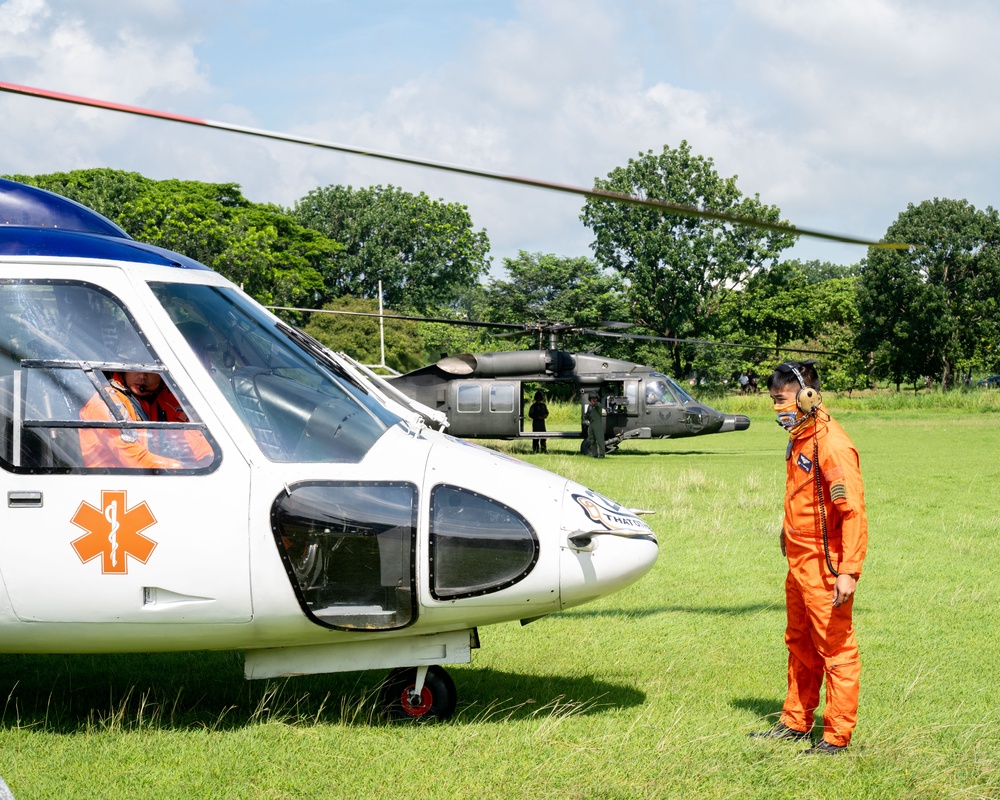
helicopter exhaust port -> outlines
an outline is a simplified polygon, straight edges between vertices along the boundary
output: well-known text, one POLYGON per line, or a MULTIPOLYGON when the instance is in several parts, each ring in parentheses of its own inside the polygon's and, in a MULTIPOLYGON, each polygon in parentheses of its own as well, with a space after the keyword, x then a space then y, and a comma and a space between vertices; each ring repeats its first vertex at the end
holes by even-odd
POLYGON ((750 420, 748 416, 744 415, 725 415, 723 421, 722 425, 718 432, 726 432, 747 430, 750 426, 750 420))

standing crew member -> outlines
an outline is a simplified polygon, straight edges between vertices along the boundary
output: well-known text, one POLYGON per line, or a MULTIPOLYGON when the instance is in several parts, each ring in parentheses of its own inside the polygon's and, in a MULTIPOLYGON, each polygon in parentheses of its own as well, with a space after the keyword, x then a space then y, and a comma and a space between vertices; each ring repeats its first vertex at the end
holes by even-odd
POLYGON ((858 452, 839 424, 830 417, 821 401, 819 377, 812 362, 788 362, 780 364, 766 382, 780 423, 790 433, 786 454, 786 488, 780 546, 789 566, 785 585, 787 620, 785 639, 788 650, 788 688, 780 719, 772 729, 751 736, 781 739, 808 740, 813 724, 822 682, 826 679, 826 702, 823 718, 823 737, 805 752, 837 755, 847 747, 857 720, 860 668, 859 651, 852 620, 853 600, 867 547, 867 521, 858 452))
POLYGON ((606 449, 603 413, 603 409, 600 403, 598 394, 592 392, 589 396, 589 405, 586 415, 588 422, 588 451, 594 458, 604 458, 606 449))
MULTIPOLYGON (((528 415, 532 422, 532 432, 546 432, 546 420, 549 414, 547 406, 544 401, 544 397, 542 391, 537 391, 534 395, 534 401, 529 409, 528 415)), ((542 438, 532 438, 532 451, 545 453, 547 449, 546 439, 542 438)))

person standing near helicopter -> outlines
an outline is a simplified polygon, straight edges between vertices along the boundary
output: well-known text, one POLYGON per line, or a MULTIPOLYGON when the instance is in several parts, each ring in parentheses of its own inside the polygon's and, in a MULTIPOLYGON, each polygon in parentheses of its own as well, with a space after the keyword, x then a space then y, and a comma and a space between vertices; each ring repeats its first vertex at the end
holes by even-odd
MULTIPOLYGON (((544 400, 544 394, 540 391, 536 391, 534 395, 534 401, 529 409, 528 415, 532 422, 532 432, 546 432, 546 420, 549 414, 547 406, 544 400)), ((536 437, 532 439, 532 451, 536 453, 540 451, 543 453, 547 452, 547 444, 545 438, 536 437)))
POLYGON ((861 664, 852 618, 853 600, 867 549, 868 533, 863 484, 857 450, 839 424, 831 418, 822 402, 819 377, 812 362, 787 361, 778 366, 766 382, 780 425, 790 433, 786 453, 786 487, 780 549, 789 562, 785 586, 787 622, 785 639, 788 650, 788 689, 779 722, 771 729, 750 735, 757 737, 803 741, 809 739, 824 677, 827 685, 822 738, 805 752, 834 755, 846 750, 856 724, 861 664))
POLYGON ((596 458, 604 458, 606 450, 603 410, 597 393, 592 392, 589 396, 586 417, 588 424, 587 436, 589 454, 596 458))

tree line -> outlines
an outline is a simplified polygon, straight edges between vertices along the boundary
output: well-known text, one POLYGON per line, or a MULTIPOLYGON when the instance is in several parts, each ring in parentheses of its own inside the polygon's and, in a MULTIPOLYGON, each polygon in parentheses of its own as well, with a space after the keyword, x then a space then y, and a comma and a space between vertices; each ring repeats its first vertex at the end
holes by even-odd
MULTIPOLYGON (((491 276, 488 233, 475 227, 466 206, 387 186, 355 187, 335 185, 315 189, 288 208, 248 201, 238 185, 153 179, 107 168, 11 178, 75 199, 112 219, 136 239, 181 252, 224 274, 266 306, 375 312, 381 285, 384 306, 399 314, 504 323, 556 321, 593 329, 608 321, 632 323, 629 333, 729 343, 713 345, 568 335, 561 344, 567 349, 591 350, 651 365, 679 377, 719 383, 747 369, 763 373, 794 350, 812 350, 823 371, 826 386, 839 391, 879 383, 918 386, 931 379, 947 390, 978 374, 1000 371, 1000 220, 994 209, 977 210, 964 200, 935 199, 908 206, 886 232, 884 240, 912 245, 902 250, 875 249, 853 266, 780 259, 796 238, 788 233, 598 200, 587 200, 579 218, 594 234, 593 258, 522 252, 503 261, 503 276, 491 276)), ((736 177, 720 177, 711 158, 694 154, 685 141, 678 147, 642 153, 595 183, 598 188, 690 205, 772 223, 781 221, 780 210, 740 191, 736 177)), ((499 338, 484 329, 400 320, 386 326, 387 365, 405 371, 437 359, 443 353, 548 346, 546 341, 499 338)), ((305 312, 280 312, 330 346, 371 364, 379 359, 376 319, 305 312)))

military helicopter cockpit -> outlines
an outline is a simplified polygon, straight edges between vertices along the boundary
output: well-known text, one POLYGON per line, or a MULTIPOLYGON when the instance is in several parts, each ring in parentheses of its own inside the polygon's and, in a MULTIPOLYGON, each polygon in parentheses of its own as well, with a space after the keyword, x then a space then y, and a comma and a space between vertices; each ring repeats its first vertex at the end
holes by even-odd
POLYGON ((508 620, 531 620, 599 597, 640 579, 654 564, 658 547, 652 531, 635 513, 563 477, 430 429, 370 387, 354 367, 263 308, 225 278, 186 257, 134 241, 102 216, 48 192, 0 179, 0 478, 6 494, 0 536, 0 650, 7 652, 128 652, 212 649, 243 650, 247 678, 382 668, 395 669, 385 689, 385 708, 400 718, 447 717, 455 710, 455 687, 439 664, 469 661, 481 626, 508 620))

